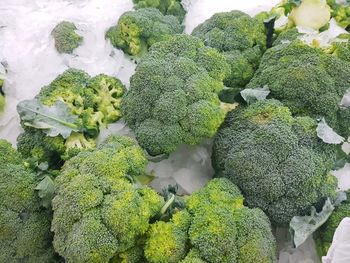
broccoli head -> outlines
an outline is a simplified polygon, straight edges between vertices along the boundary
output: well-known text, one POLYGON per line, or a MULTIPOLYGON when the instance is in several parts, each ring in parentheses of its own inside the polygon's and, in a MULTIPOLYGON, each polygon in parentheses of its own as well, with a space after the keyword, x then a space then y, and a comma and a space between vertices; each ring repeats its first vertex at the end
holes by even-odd
POLYGON ((340 134, 344 136, 350 135, 350 108, 339 106, 342 98, 350 86, 350 64, 340 59, 333 55, 327 54, 322 50, 318 48, 309 46, 299 40, 278 45, 266 51, 263 57, 259 68, 247 87, 253 89, 267 85, 271 92, 270 95, 274 98, 279 100, 290 109, 293 114, 300 116, 309 116, 315 118, 320 118, 324 117, 327 123, 340 134))
POLYGON ((178 18, 181 23, 183 21, 186 14, 186 12, 183 7, 180 0, 133 0, 136 9, 151 7, 156 8, 164 15, 172 15, 178 18))
POLYGON ((50 231, 50 225, 51 221, 50 212, 40 207, 40 201, 35 191, 35 188, 38 182, 35 174, 25 168, 19 154, 12 148, 11 144, 4 140, 0 140, 0 156, 1 161, 0 168, 0 193, 1 197, 0 204, 0 262, 22 263, 20 262, 34 263, 38 262, 49 263, 56 262, 54 251, 51 245, 52 237, 50 231))
POLYGON ((275 250, 276 244, 271 231, 271 227, 268 217, 259 209, 250 209, 243 206, 243 197, 238 187, 227 179, 223 178, 218 178, 212 180, 202 189, 185 198, 186 200, 186 208, 175 213, 169 222, 158 221, 151 225, 147 236, 145 248, 145 256, 148 262, 155 263, 169 262, 196 263, 224 263, 228 262, 247 263, 272 263, 276 262, 275 250))
POLYGON ((50 166, 60 167, 64 161, 84 150, 91 150, 95 148, 95 139, 99 133, 100 127, 105 127, 110 123, 117 121, 121 116, 120 108, 121 98, 124 94, 126 90, 124 86, 119 79, 103 74, 101 74, 91 78, 86 72, 75 69, 68 69, 54 80, 47 86, 43 87, 36 97, 45 105, 50 106, 54 105, 56 101, 63 101, 74 115, 78 116, 78 122, 81 130, 78 132, 72 132, 70 136, 65 139, 61 136, 51 137, 47 137, 43 131, 30 127, 26 127, 25 123, 22 123, 25 131, 17 138, 18 148, 25 158, 35 157, 39 162, 48 162, 50 166))
POLYGON ((54 214, 51 228, 54 233, 54 249, 65 259, 67 263, 72 262, 76 263, 87 262, 92 263, 99 262, 104 263, 115 260, 123 260, 127 262, 140 262, 136 260, 142 253, 135 247, 140 237, 148 231, 150 219, 157 214, 163 204, 162 198, 155 192, 147 187, 136 187, 131 182, 131 178, 144 174, 144 170, 147 164, 147 160, 141 149, 135 145, 130 138, 113 136, 109 138, 94 151, 88 152, 82 152, 65 163, 60 174, 56 180, 58 191, 52 202, 54 214))
POLYGON ((177 35, 170 40, 157 43, 151 47, 150 52, 141 60, 136 69, 136 73, 131 77, 130 89, 122 101, 122 113, 128 125, 135 131, 136 137, 140 145, 147 150, 149 154, 154 155, 173 152, 181 144, 195 145, 205 138, 209 138, 213 136, 225 117, 225 112, 220 106, 220 101, 217 94, 223 87, 222 80, 228 75, 230 70, 222 55, 213 49, 205 46, 200 39, 186 35, 177 35))
POLYGON ((122 49, 126 53, 132 56, 139 57, 146 53, 150 46, 159 41, 168 40, 171 36, 182 32, 183 28, 176 17, 169 15, 164 16, 157 8, 142 8, 135 11, 129 11, 123 14, 119 19, 117 25, 110 28, 106 34, 106 38, 110 39, 111 43, 114 47, 122 49))
MULTIPOLYGON (((316 243, 316 247, 318 252, 320 256, 325 256, 327 253, 331 245, 333 240, 333 236, 337 227, 338 227, 341 221, 346 217, 350 217, 350 202, 347 198, 347 200, 343 202, 338 206, 337 205, 335 209, 333 212, 326 222, 326 223, 321 226, 314 235, 316 243)), ((349 192, 347 192, 347 196, 349 197, 349 192)))
POLYGON ((243 12, 235 10, 229 12, 217 13, 194 29, 191 35, 201 38, 207 46, 215 48, 222 52, 231 67, 231 73, 225 80, 225 85, 234 88, 241 88, 245 86, 253 76, 254 72, 258 66, 260 59, 266 48, 266 42, 267 40, 265 28, 262 19, 257 18, 253 18, 243 12))
POLYGON ((58 52, 61 53, 66 53, 71 54, 75 48, 76 49, 82 42, 84 38, 74 31, 77 30, 77 29, 74 23, 66 21, 63 21, 58 24, 54 28, 51 33, 55 41, 55 46, 58 52))
POLYGON ((328 173, 333 168, 336 150, 336 146, 324 143, 317 136, 316 131, 317 123, 309 117, 299 117, 293 118, 289 109, 276 100, 266 100, 257 102, 247 107, 242 107, 230 113, 214 139, 213 154, 213 164, 218 174, 228 178, 242 190, 248 207, 259 207, 266 213, 274 224, 287 226, 294 215, 306 215, 310 210, 312 206, 317 204, 327 197, 335 198, 336 179, 328 173))

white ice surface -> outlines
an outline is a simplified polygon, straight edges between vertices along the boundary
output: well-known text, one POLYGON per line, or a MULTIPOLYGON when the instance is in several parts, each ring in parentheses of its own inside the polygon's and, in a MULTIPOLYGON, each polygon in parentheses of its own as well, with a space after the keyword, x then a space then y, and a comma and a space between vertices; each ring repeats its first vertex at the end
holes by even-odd
MULTIPOLYGON (((8 73, 4 88, 6 93, 7 103, 5 112, 0 118, 0 138, 4 138, 15 144, 16 138, 21 131, 16 111, 16 105, 19 101, 32 98, 37 94, 41 87, 49 83, 58 75, 69 67, 82 69, 93 75, 104 73, 116 76, 128 85, 129 77, 133 74, 135 66, 121 51, 113 48, 104 38, 104 34, 108 27, 115 24, 121 14, 126 11, 132 9, 132 0, 0 0, 0 61, 8 62, 8 73), (62 20, 66 20, 74 22, 84 37, 84 44, 76 49, 72 55, 61 55, 56 52, 50 33, 53 27, 62 20)), ((170 184, 178 183, 182 192, 191 192, 203 186, 213 175, 210 159, 210 141, 195 147, 185 146, 181 147, 166 160, 156 163, 150 163, 148 170, 153 172, 156 178, 152 184, 155 188, 160 189, 170 184)), ((268 10, 280 0, 248 0, 244 1, 232 0, 183 0, 187 3, 188 13, 185 22, 186 27, 185 31, 189 33, 199 24, 215 13, 238 9, 253 15, 263 10, 268 10)), ((290 249, 289 245, 279 238, 282 250, 280 263, 316 263, 312 240, 297 250, 290 249)), ((120 134, 133 136, 131 130, 120 120, 117 124, 110 125, 108 129, 101 132, 101 139, 110 134, 120 134)), ((350 188, 350 165, 346 169, 335 173, 344 189, 350 188)))

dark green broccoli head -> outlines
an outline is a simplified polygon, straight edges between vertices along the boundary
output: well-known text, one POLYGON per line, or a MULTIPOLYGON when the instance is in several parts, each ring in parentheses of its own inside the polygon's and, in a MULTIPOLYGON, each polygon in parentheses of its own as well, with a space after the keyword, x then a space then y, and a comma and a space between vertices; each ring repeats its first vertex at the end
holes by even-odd
POLYGON ((192 35, 200 38, 204 41, 205 45, 215 48, 224 53, 227 62, 231 67, 231 74, 225 80, 225 85, 234 88, 241 88, 245 86, 253 76, 254 72, 258 66, 262 55, 266 48, 266 34, 263 21, 259 18, 253 18, 243 12, 235 10, 235 11, 221 13, 217 13, 194 29, 192 35))
MULTIPOLYGON (((338 227, 341 221, 346 217, 350 217, 350 202, 348 199, 342 203, 338 206, 335 209, 331 215, 328 219, 325 224, 322 225, 314 236, 315 238, 317 250, 320 256, 325 256, 327 253, 331 245, 333 240, 333 236, 337 227, 338 227)), ((349 191, 347 194, 348 198, 349 196, 349 191)))
POLYGON ((77 29, 74 23, 66 21, 63 21, 58 24, 54 28, 51 33, 55 41, 55 46, 58 52, 61 53, 68 53, 68 54, 72 53, 74 49, 78 47, 83 41, 83 37, 78 34, 75 32, 77 29))
POLYGON ((7 141, 0 140, 1 159, 0 170, 0 193, 1 197, 0 204, 0 262, 9 262, 18 263, 25 262, 32 263, 37 262, 50 263, 55 262, 53 249, 51 245, 50 221, 50 213, 39 206, 40 202, 35 192, 35 188, 38 182, 35 174, 25 168, 22 163, 20 156, 11 146, 7 141))
POLYGON ((252 80, 247 86, 249 88, 257 88, 267 85, 271 92, 271 96, 279 100, 290 109, 293 114, 300 116, 310 116, 314 118, 325 118, 326 122, 340 134, 347 137, 350 133, 350 108, 341 107, 340 103, 350 84, 350 64, 331 55, 326 54, 323 50, 309 46, 298 40, 288 43, 278 45, 268 50, 263 57, 260 66, 252 80))
POLYGON ((185 35, 178 35, 167 41, 160 42, 152 46, 148 54, 138 65, 135 73, 131 79, 130 89, 122 101, 122 113, 128 125, 135 131, 136 137, 141 146, 147 150, 151 155, 173 152, 182 143, 195 145, 205 138, 209 138, 213 136, 225 117, 225 112, 220 106, 220 101, 217 94, 223 87, 222 81, 229 73, 229 67, 222 56, 213 49, 205 47, 200 39, 185 35))
POLYGON ((187 233, 189 226, 191 222, 191 217, 187 211, 184 210, 179 212, 174 215, 170 222, 159 221, 151 225, 151 226, 148 232, 148 236, 144 250, 145 255, 147 262, 154 263, 177 263, 186 256, 188 245, 188 237, 187 233))
POLYGON ((151 7, 156 8, 164 15, 172 15, 178 18, 180 22, 182 22, 186 14, 186 12, 183 7, 180 0, 133 0, 136 9, 145 8, 151 7))
POLYGON ((251 209, 244 207, 242 203, 243 199, 241 194, 236 186, 226 179, 222 178, 210 181, 207 186, 193 194, 188 201, 188 208, 193 218, 188 234, 191 244, 197 252, 195 258, 199 262, 198 256, 206 262, 220 263, 229 262, 248 263, 252 262, 267 263, 276 262, 275 251, 276 247, 275 240, 271 232, 271 228, 269 220, 263 212, 259 209, 251 209))
POLYGON ((228 178, 241 189, 246 199, 246 203, 251 207, 260 207, 270 218, 272 222, 278 225, 287 225, 293 216, 306 214, 310 211, 310 207, 326 197, 335 197, 336 179, 328 174, 335 160, 335 146, 323 143, 316 135, 317 122, 308 117, 293 118, 290 111, 279 102, 274 100, 268 100, 255 103, 247 107, 242 107, 230 113, 215 138, 213 149, 213 164, 217 172, 228 178))
POLYGON ((183 32, 183 28, 176 17, 169 15, 164 16, 157 8, 142 8, 135 11, 130 11, 125 13, 120 17, 116 26, 112 27, 107 31, 106 36, 111 42, 114 47, 122 49, 126 53, 130 55, 139 57, 146 53, 150 46, 157 42, 167 40, 173 35, 183 32))
POLYGON ((52 226, 52 230, 55 234, 53 243, 56 251, 68 262, 86 262, 93 263, 98 262, 105 263, 112 259, 121 259, 136 254, 131 252, 141 235, 145 234, 148 229, 150 219, 155 216, 163 205, 163 200, 156 192, 146 187, 137 188, 130 182, 128 178, 143 174, 147 161, 141 149, 132 143, 130 139, 116 136, 109 138, 94 151, 81 153, 65 163, 61 173, 56 180, 58 188, 57 194, 52 203, 54 212, 52 226))

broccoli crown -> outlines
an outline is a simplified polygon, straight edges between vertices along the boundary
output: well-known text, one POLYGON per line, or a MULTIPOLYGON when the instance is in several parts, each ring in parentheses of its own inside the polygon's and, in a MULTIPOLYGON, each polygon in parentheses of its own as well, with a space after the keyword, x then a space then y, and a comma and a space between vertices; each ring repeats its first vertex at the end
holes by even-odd
POLYGON ((156 8, 164 15, 172 15, 178 18, 180 22, 182 22, 186 14, 186 12, 183 7, 180 0, 133 0, 136 9, 151 7, 156 8))
POLYGON ((309 117, 299 117, 293 118, 290 111, 279 102, 274 100, 258 101, 247 107, 242 107, 230 113, 214 139, 213 154, 213 164, 217 172, 223 176, 228 178, 240 188, 245 196, 247 205, 251 207, 260 207, 276 225, 288 225, 293 216, 307 214, 312 206, 327 197, 335 197, 336 178, 328 174, 333 165, 336 150, 334 145, 324 144, 317 136, 316 131, 317 123, 309 117))
POLYGON ((315 118, 325 118, 327 123, 344 137, 350 135, 350 108, 341 107, 340 103, 350 84, 350 64, 332 55, 326 54, 323 50, 313 47, 307 45, 298 40, 292 42, 278 45, 270 49, 264 54, 259 68, 253 78, 247 86, 249 88, 257 88, 267 85, 271 92, 272 97, 279 100, 290 109, 293 114, 300 116, 309 116, 315 118))
POLYGON ((51 245, 50 220, 50 213, 39 206, 40 202, 35 192, 35 188, 37 184, 37 179, 35 174, 25 168, 19 154, 11 146, 11 144, 4 140, 0 140, 1 161, 0 168, 0 193, 1 197, 0 204, 0 262, 4 262, 19 263, 23 262, 32 263, 38 262, 49 263, 55 262, 53 249, 51 245))
POLYGON ((187 233, 191 220, 189 213, 185 210, 179 212, 174 215, 170 222, 159 221, 151 225, 151 226, 148 232, 148 238, 144 250, 145 256, 148 262, 153 263, 177 263, 186 256, 187 248, 188 237, 187 233))
POLYGON ((148 232, 148 239, 146 240, 145 255, 148 262, 155 263, 167 262, 224 263, 228 262, 247 263, 269 263, 276 262, 275 251, 275 241, 271 231, 270 221, 260 209, 250 209, 243 206, 243 198, 237 186, 225 178, 219 178, 211 181, 203 188, 187 198, 187 208, 174 214, 172 219, 168 222, 159 221, 153 224, 148 232))
POLYGON ((261 57, 266 48, 266 34, 263 20, 258 18, 253 18, 243 12, 235 10, 229 12, 217 13, 194 29, 192 35, 200 38, 204 41, 205 45, 215 48, 224 53, 225 58, 231 67, 231 74, 225 80, 225 85, 229 87, 244 87, 253 76, 254 72, 258 66, 261 57))
POLYGON ((341 27, 346 28, 350 25, 350 10, 349 1, 341 1, 331 0, 327 0, 327 4, 331 7, 331 15, 337 22, 341 27))
POLYGON ((63 21, 58 24, 54 28, 51 33, 55 41, 55 46, 58 52, 61 53, 66 53, 71 54, 75 48, 76 48, 82 43, 83 39, 83 37, 79 35, 74 31, 77 30, 77 29, 74 23, 66 21, 63 21))
MULTIPOLYGON (((335 209, 331 215, 326 222, 320 227, 315 235, 314 235, 316 239, 316 245, 319 255, 322 256, 326 255, 328 250, 329 249, 331 245, 333 240, 333 236, 337 227, 338 227, 341 221, 346 217, 350 217, 350 202, 348 199, 342 203, 338 206, 335 209)), ((349 192, 348 191, 347 196, 349 196, 349 192)))
POLYGON ((139 57, 146 53, 150 46, 157 42, 167 40, 173 35, 183 31, 183 27, 179 22, 177 18, 171 15, 163 15, 157 8, 142 8, 135 11, 129 11, 123 14, 119 19, 117 25, 112 27, 107 31, 106 36, 114 47, 122 49, 126 53, 133 56, 139 57))
POLYGON ((62 136, 48 137, 40 130, 23 125, 26 130, 17 138, 18 148, 19 152, 26 158, 34 157, 40 162, 48 162, 50 167, 55 166, 58 168, 62 165, 64 161, 76 155, 82 151, 95 149, 95 138, 99 132, 99 128, 116 121, 121 117, 120 105, 122 97, 126 90, 124 86, 119 79, 103 74, 101 74, 91 78, 86 72, 75 69, 68 69, 49 84, 49 85, 42 88, 37 97, 44 105, 51 106, 58 100, 63 101, 71 111, 71 113, 79 117, 77 122, 82 126, 81 132, 72 132, 70 136, 65 140, 62 136))
POLYGON ((66 162, 62 169, 61 174, 57 177, 56 182, 58 187, 57 194, 52 202, 54 214, 53 215, 52 230, 55 234, 53 243, 56 251, 65 259, 67 263, 72 262, 76 263, 85 262, 93 263, 98 262, 108 263, 112 258, 119 259, 137 258, 139 254, 134 248, 138 238, 146 232, 149 226, 149 220, 158 213, 163 203, 162 197, 148 187, 136 187, 131 183, 129 178, 143 174, 147 164, 147 160, 141 149, 135 145, 131 139, 118 136, 110 137, 94 151, 81 153, 66 162))
POLYGON ((149 154, 154 155, 173 152, 182 143, 193 145, 199 143, 202 139, 212 137, 224 119, 225 113, 220 106, 220 101, 217 94, 223 87, 222 80, 229 74, 229 67, 222 55, 213 49, 205 46, 200 39, 186 35, 176 35, 171 40, 159 42, 152 46, 147 56, 143 58, 136 68, 136 73, 131 77, 130 89, 122 101, 122 113, 128 125, 135 131, 136 137, 141 146, 147 150, 149 154))

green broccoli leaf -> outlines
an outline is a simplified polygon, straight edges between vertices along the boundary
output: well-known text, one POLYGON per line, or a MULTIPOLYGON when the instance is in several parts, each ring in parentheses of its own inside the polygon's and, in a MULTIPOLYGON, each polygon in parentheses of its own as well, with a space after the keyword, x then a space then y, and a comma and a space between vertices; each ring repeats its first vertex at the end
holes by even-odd
POLYGON ((65 139, 69 137, 72 131, 80 132, 81 128, 76 123, 78 117, 72 114, 69 108, 64 102, 60 101, 56 101, 54 105, 50 106, 43 105, 39 100, 35 99, 31 100, 27 100, 20 102, 17 106, 17 110, 20 116, 21 120, 27 126, 32 127, 43 130, 43 132, 49 136, 54 137, 60 135, 65 139))
POLYGON ((51 201, 54 196, 55 190, 55 186, 53 181, 50 176, 45 176, 43 180, 36 186, 35 190, 39 191, 38 192, 38 196, 40 197, 42 205, 46 208, 52 207, 51 206, 51 201))
POLYGON ((323 207, 321 212, 317 213, 315 207, 312 207, 311 214, 310 216, 294 216, 290 223, 290 230, 292 234, 292 239, 294 243, 295 247, 298 247, 305 242, 307 238, 315 232, 320 226, 324 224, 332 213, 334 209, 334 207, 331 202, 329 198, 328 198, 325 203, 323 207))

